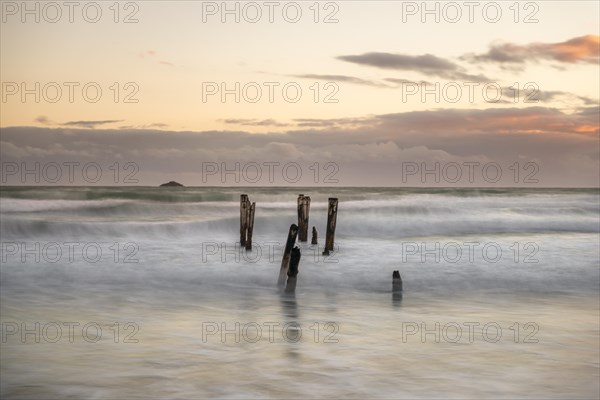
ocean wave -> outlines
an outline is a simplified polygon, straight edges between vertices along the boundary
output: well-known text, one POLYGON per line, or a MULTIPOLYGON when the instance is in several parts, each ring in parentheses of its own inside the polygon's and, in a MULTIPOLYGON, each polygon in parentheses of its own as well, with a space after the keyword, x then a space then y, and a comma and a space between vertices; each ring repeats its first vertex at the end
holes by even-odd
MULTIPOLYGON (((337 233, 339 237, 377 238, 396 237, 423 237, 439 235, 489 234, 555 232, 600 232, 600 215, 599 196, 588 190, 566 190, 536 191, 504 190, 501 195, 455 196, 459 191, 441 191, 437 194, 425 191, 383 190, 345 188, 336 193, 339 199, 337 233)), ((190 201, 185 195, 174 202, 155 201, 146 199, 101 198, 109 194, 120 191, 129 196, 133 188, 66 188, 61 198, 52 198, 61 195, 56 188, 45 189, 41 188, 11 189, 7 192, 3 188, 0 206, 2 221, 0 228, 3 238, 35 238, 41 236, 76 236, 91 237, 101 235, 116 236, 181 238, 194 236, 198 240, 216 235, 235 237, 239 227, 239 188, 209 189, 194 188, 192 192, 201 197, 203 201, 190 201), (93 199, 73 199, 84 195, 93 199)), ((303 192, 312 196, 309 225, 316 227, 321 237, 324 237, 328 200, 332 189, 315 188, 310 190, 292 189, 265 189, 250 195, 251 201, 256 201, 255 234, 277 237, 284 236, 290 224, 297 221, 297 194, 303 192)), ((143 188, 139 192, 157 193, 165 189, 143 188)), ((172 196, 180 196, 176 190, 172 196)))

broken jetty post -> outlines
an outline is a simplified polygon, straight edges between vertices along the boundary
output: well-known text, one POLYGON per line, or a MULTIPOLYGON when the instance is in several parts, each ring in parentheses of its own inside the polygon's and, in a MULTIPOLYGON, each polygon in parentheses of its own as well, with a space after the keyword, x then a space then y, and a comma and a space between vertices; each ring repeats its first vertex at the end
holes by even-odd
POLYGON ((252 238, 254 223, 255 203, 250 203, 248 195, 244 194, 240 194, 240 246, 246 248, 246 250, 252 250, 252 238))
POLYGON ((289 268, 287 272, 287 282, 285 290, 285 293, 295 293, 298 272, 298 268, 301 256, 300 248, 294 247, 291 252, 291 256, 290 261, 289 268))
POLYGON ((240 246, 244 247, 246 244, 247 227, 248 219, 248 203, 249 205, 248 195, 244 194, 241 194, 240 199, 240 246))
POLYGON ((317 245, 318 243, 318 236, 317 232, 316 227, 313 226, 312 231, 312 235, 311 244, 313 245, 317 245))
POLYGON ((325 245, 323 255, 329 255, 329 251, 333 251, 334 247, 334 241, 336 225, 337 218, 338 204, 338 198, 329 198, 328 211, 326 234, 325 245))
POLYGON ((248 210, 247 217, 247 229, 246 243, 245 245, 247 251, 252 250, 252 240, 254 223, 255 209, 256 203, 254 202, 253 201, 248 210))
POLYGON ((403 291, 403 287, 402 280, 400 274, 398 270, 394 270, 392 276, 393 280, 392 291, 395 293, 400 293, 403 291))
POLYGON ((282 260, 278 282, 278 287, 283 287, 286 281, 287 274, 290 263, 291 254, 295 244, 298 232, 298 225, 292 224, 289 229, 288 237, 286 243, 282 260))

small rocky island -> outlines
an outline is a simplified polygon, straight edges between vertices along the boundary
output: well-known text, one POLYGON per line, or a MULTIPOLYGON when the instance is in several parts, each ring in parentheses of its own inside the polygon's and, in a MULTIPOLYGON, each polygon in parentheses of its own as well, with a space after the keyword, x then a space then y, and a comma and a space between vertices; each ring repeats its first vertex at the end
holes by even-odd
POLYGON ((185 186, 179 183, 174 181, 169 181, 171 182, 165 183, 160 185, 160 187, 182 187, 185 186))

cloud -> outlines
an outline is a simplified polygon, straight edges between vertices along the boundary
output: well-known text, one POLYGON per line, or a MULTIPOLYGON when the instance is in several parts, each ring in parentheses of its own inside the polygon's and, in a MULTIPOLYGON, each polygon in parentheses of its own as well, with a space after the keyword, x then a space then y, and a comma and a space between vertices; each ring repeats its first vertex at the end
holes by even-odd
MULTIPOLYGON (((555 108, 537 106, 524 108, 452 109, 404 112, 366 116, 361 118, 313 119, 307 118, 294 120, 294 129, 256 135, 245 131, 205 131, 201 132, 148 129, 80 129, 76 127, 7 127, 0 131, 0 153, 4 162, 96 162, 103 166, 113 165, 115 161, 136 163, 139 167, 140 185, 152 185, 185 177, 186 185, 203 184, 201 174, 203 162, 226 163, 229 169, 238 163, 278 162, 280 166, 293 161, 303 167, 303 184, 312 185, 310 168, 316 161, 321 166, 334 161, 339 167, 338 177, 340 185, 394 186, 403 184, 399 179, 402 162, 426 162, 430 169, 435 162, 496 162, 505 168, 504 186, 514 186, 509 168, 513 163, 535 161, 539 167, 540 186, 597 186, 599 179, 598 165, 600 161, 599 132, 600 121, 597 107, 582 107, 570 114, 555 108)), ((279 179, 276 184, 289 184, 279 179)), ((208 183, 220 184, 219 180, 208 183)))
POLYGON ((244 126, 262 126, 281 127, 290 126, 287 124, 278 122, 272 119, 265 119, 261 120, 255 119, 225 119, 220 121, 230 124, 244 126))
POLYGON ((264 148, 271 154, 278 154, 278 156, 283 157, 288 161, 300 159, 302 155, 302 151, 298 149, 298 148, 295 144, 282 142, 269 142, 264 148))
POLYGON ((153 123, 145 126, 145 127, 150 128, 165 128, 169 126, 168 124, 164 123, 153 123))
POLYGON ((317 129, 330 128, 340 128, 345 127, 347 128, 361 126, 372 122, 372 119, 368 118, 349 118, 327 119, 299 118, 293 120, 289 123, 285 123, 270 119, 265 119, 261 120, 257 119, 229 119, 219 120, 228 124, 243 126, 278 127, 286 127, 292 129, 313 128, 317 129))
POLYGON ((600 100, 598 99, 594 99, 583 96, 577 96, 578 99, 582 101, 585 105, 594 105, 598 106, 600 104, 600 100))
MULTIPOLYGON (((34 119, 34 121, 40 124, 50 126, 75 127, 80 127, 84 128, 93 129, 98 126, 116 123, 125 121, 123 120, 85 120, 62 122, 57 122, 50 119, 46 116, 41 115, 34 119)), ((168 125, 160 124, 151 124, 149 125, 145 125, 140 127, 144 128, 161 127, 158 125, 165 125, 162 127, 166 127, 168 125)))
POLYGON ((419 111, 382 115, 377 117, 383 126, 387 126, 389 130, 398 130, 401 126, 404 131, 415 132, 466 134, 476 134, 496 135, 501 138, 503 134, 538 134, 542 135, 561 134, 583 134, 598 137, 600 128, 598 125, 597 116, 589 110, 597 110, 597 107, 582 108, 573 114, 566 113, 555 108, 541 107, 529 107, 527 108, 492 108, 480 110, 476 109, 443 109, 432 111, 419 111))
POLYGON ((302 75, 292 75, 293 77, 305 79, 312 79, 328 81, 340 82, 344 82, 353 84, 370 86, 374 87, 385 88, 391 88, 392 86, 379 82, 371 80, 368 80, 356 77, 343 75, 331 75, 309 74, 304 74, 302 75))
POLYGON ((148 51, 143 51, 138 54, 139 57, 141 58, 145 58, 147 56, 151 56, 149 57, 156 55, 156 51, 154 50, 146 50, 148 51))
POLYGON ((154 123, 146 125, 143 127, 150 128, 165 128, 169 126, 168 124, 162 123, 154 123))
POLYGON ((114 123, 122 122, 125 120, 82 120, 78 121, 71 121, 60 124, 63 126, 70 127, 77 127, 90 128, 92 129, 99 125, 113 124, 114 123))
POLYGON ((431 85, 431 83, 426 81, 420 80, 422 81, 416 82, 416 81, 399 78, 384 78, 385 81, 393 83, 397 85, 408 84, 415 84, 419 85, 420 84, 431 85))
POLYGON ((567 92, 561 91, 544 91, 530 87, 519 88, 519 89, 512 87, 502 87, 502 99, 511 99, 509 100, 500 101, 507 104, 520 102, 529 103, 538 103, 563 102, 569 105, 577 104, 578 102, 584 105, 598 105, 600 101, 588 97, 582 96, 567 92))
POLYGON ((446 79, 457 79, 478 82, 491 81, 483 75, 476 75, 468 74, 462 67, 455 63, 445 59, 429 54, 414 56, 410 55, 396 54, 381 52, 370 52, 359 55, 344 55, 335 57, 340 60, 360 65, 364 65, 389 70, 415 71, 430 76, 437 76, 446 79))
POLYGON ((418 84, 422 83, 427 85, 431 83, 422 80, 418 82, 412 80, 397 78, 385 78, 381 81, 365 79, 357 77, 344 75, 313 74, 312 74, 301 74, 297 75, 289 75, 296 78, 338 82, 342 82, 385 89, 394 89, 400 87, 400 85, 408 83, 418 84))
POLYGON ((372 123, 372 118, 368 117, 362 118, 347 118, 325 119, 303 118, 294 119, 295 125, 296 127, 305 128, 354 128, 364 126, 372 123))
MULTIPOLYGON (((298 132, 331 133, 344 132, 347 140, 351 132, 354 135, 370 135, 375 130, 386 139, 411 136, 415 134, 453 134, 457 135, 474 134, 496 135, 511 134, 536 134, 543 135, 566 134, 599 136, 598 107, 580 107, 574 112, 568 113, 552 107, 532 106, 524 108, 450 109, 443 109, 385 114, 353 118, 339 118, 327 119, 301 118, 293 119, 291 124, 280 123, 274 120, 236 119, 223 120, 224 122, 243 126, 270 126, 287 127, 291 129, 287 134, 298 134, 298 132)), ((550 99, 563 94, 563 92, 541 92, 540 97, 550 99)))
POLYGON ((165 123, 160 123, 156 122, 158 123, 154 123, 139 125, 123 125, 118 127, 118 129, 156 129, 154 128, 162 129, 167 128, 169 125, 165 123))
POLYGON ((595 35, 586 35, 568 40, 564 42, 554 43, 543 43, 539 42, 522 45, 511 43, 502 43, 492 44, 488 52, 483 54, 476 55, 472 54, 463 56, 462 59, 479 62, 491 62, 521 64, 532 61, 550 60, 565 63, 590 63, 595 64, 599 62, 600 44, 600 37, 595 35))
POLYGON ((454 70, 457 66, 451 62, 430 54, 419 56, 412 56, 396 54, 376 52, 371 52, 360 55, 349 55, 336 57, 337 59, 358 64, 373 66, 380 68, 398 70, 422 70, 431 73, 442 71, 454 70))
POLYGON ((54 125, 55 123, 48 119, 48 117, 41 115, 43 116, 38 116, 38 117, 34 119, 34 121, 44 125, 54 125))
MULTIPOLYGON (((150 58, 155 59, 154 57, 157 56, 158 52, 154 50, 146 50, 148 51, 143 51, 138 54, 139 58, 145 59, 146 57, 150 58)), ((161 65, 167 65, 165 66, 175 67, 175 65, 173 62, 169 61, 162 59, 164 60, 157 60, 156 62, 161 65)))

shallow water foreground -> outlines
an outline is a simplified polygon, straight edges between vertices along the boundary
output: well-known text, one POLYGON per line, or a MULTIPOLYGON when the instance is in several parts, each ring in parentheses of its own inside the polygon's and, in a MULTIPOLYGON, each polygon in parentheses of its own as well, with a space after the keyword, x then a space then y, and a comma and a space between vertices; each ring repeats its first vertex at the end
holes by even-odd
POLYGON ((295 299, 283 298, 267 290, 246 292, 167 295, 132 288, 108 294, 93 293, 65 293, 53 295, 53 301, 30 308, 15 307, 13 302, 2 309, 3 321, 41 321, 41 330, 48 326, 36 344, 34 334, 28 334, 24 344, 17 335, 7 337, 1 352, 3 398, 416 398, 593 398, 598 392, 598 330, 593 321, 598 314, 598 299, 583 300, 561 296, 507 298, 503 296, 432 298, 428 296, 408 295, 399 304, 393 302, 388 294, 368 294, 349 291, 325 294, 298 292, 295 299), (63 325, 61 338, 54 343, 57 329, 50 322, 78 322, 70 337, 67 327, 63 325), (89 324, 85 335, 82 327, 89 324))
MULTIPOLYGON (((0 204, 3 249, 0 286, 2 337, 0 344, 0 392, 2 399, 227 398, 577 398, 598 398, 600 391, 598 197, 595 191, 512 191, 483 193, 474 191, 435 193, 421 191, 345 189, 340 205, 336 252, 326 259, 311 244, 300 244, 302 254, 295 296, 282 296, 276 289, 281 250, 289 224, 294 222, 296 189, 266 189, 248 193, 257 203, 255 249, 236 258, 239 189, 189 189, 168 196, 148 187, 152 200, 131 199, 125 189, 87 189, 59 192, 21 189, 2 193, 0 204), (405 284, 402 299, 391 294, 393 270, 400 270, 405 284), (67 243, 79 243, 71 259, 63 252, 57 262, 49 242, 67 250, 67 243), (79 249, 94 242, 105 254, 96 261, 92 251, 84 257, 79 249), (35 242, 49 250, 35 260, 35 242), (437 244, 448 250, 421 258, 437 244), (477 241, 472 260, 465 251, 477 241), (357 220, 349 219, 349 210, 359 210, 357 220), (485 245, 500 253, 481 253, 485 245)), ((311 223, 323 232, 328 192, 324 189, 312 189, 311 223)))

